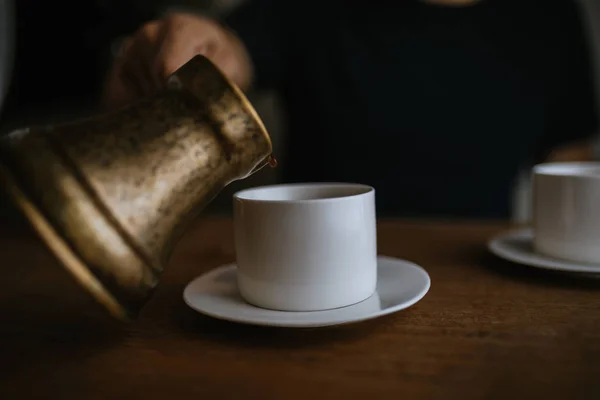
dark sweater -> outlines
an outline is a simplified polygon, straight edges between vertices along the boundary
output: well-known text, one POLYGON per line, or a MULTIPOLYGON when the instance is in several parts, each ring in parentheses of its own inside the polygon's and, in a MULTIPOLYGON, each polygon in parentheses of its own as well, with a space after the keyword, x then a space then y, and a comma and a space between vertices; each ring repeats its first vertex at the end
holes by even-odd
POLYGON ((285 181, 341 181, 367 183, 375 187, 379 215, 478 218, 508 218, 512 187, 519 168, 535 161, 551 148, 590 136, 596 130, 596 121, 590 53, 578 9, 571 0, 485 0, 473 6, 457 8, 428 5, 415 1, 301 1, 253 0, 224 21, 245 41, 256 68, 256 85, 260 88, 275 88, 282 94, 288 114, 290 141, 284 169, 285 181))

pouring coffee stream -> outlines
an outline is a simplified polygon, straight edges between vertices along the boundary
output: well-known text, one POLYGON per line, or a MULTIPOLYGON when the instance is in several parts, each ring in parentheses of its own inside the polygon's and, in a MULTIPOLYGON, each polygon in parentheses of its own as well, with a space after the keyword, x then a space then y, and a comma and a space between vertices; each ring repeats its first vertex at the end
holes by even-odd
POLYGON ((151 296, 176 244, 190 222, 229 183, 250 176, 266 165, 275 166, 271 140, 259 116, 239 88, 225 77, 219 69, 206 58, 199 54, 172 75, 179 84, 115 112, 60 125, 28 128, 13 132, 0 141, 0 170, 4 185, 18 207, 63 266, 102 304, 117 318, 127 320, 135 318, 151 296))

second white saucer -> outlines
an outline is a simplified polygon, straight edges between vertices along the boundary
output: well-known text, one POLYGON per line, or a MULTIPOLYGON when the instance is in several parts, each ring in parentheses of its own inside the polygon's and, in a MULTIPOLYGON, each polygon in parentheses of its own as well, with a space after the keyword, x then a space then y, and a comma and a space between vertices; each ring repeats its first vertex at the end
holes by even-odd
POLYGON ((600 265, 592 265, 572 262, 551 257, 536 253, 533 247, 533 230, 529 228, 519 230, 515 230, 498 235, 488 242, 488 249, 497 256, 506 260, 513 262, 538 268, 570 272, 600 274, 600 265))
POLYGON ((389 314, 412 306, 425 296, 430 287, 430 277, 424 269, 413 263, 403 260, 380 256, 378 260, 378 280, 376 292, 365 301, 346 307, 323 311, 303 312, 288 312, 263 309, 249 304, 242 299, 238 292, 236 281, 237 267, 233 264, 220 267, 197 278, 188 284, 183 293, 184 300, 188 306, 201 313, 219 319, 248 324, 287 327, 318 327, 344 324, 366 320, 389 314))

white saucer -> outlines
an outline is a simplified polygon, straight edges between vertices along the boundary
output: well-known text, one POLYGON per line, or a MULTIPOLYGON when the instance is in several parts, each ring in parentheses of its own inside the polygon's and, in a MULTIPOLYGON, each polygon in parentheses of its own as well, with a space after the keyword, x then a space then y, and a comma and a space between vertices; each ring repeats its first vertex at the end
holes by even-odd
POLYGON ((497 236, 488 242, 488 249, 497 256, 506 260, 538 268, 570 272, 600 274, 600 265, 592 265, 572 262, 551 257, 536 253, 533 248, 533 231, 530 227, 524 229, 511 231, 497 236))
POLYGON ((288 312, 263 309, 246 303, 239 295, 236 282, 236 265, 228 265, 217 268, 195 279, 187 285, 183 294, 184 302, 193 309, 203 314, 220 319, 247 324, 287 327, 319 327, 344 324, 366 320, 389 314, 410 307, 424 297, 430 287, 430 278, 426 271, 419 266, 408 261, 387 257, 378 257, 378 280, 376 293, 365 301, 349 306, 330 310, 309 312, 288 312))

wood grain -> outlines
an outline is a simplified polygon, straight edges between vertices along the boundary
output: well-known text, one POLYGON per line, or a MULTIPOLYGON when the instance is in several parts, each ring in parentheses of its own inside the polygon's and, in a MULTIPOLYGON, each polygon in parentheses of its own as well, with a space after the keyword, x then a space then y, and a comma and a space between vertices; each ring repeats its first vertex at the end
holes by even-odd
POLYGON ((340 327, 313 329, 281 329, 246 326, 214 320, 189 310, 182 301, 182 289, 193 277, 234 259, 231 220, 204 218, 192 226, 178 246, 156 293, 135 324, 124 325, 114 320, 65 273, 28 228, 12 223, 0 228, 1 269, 0 274, 0 399, 58 398, 65 399, 118 399, 138 396, 146 400, 171 398, 224 399, 364 398, 443 399, 600 399, 600 279, 586 279, 532 269, 499 260, 485 252, 486 240, 510 226, 504 223, 379 221, 379 253, 419 262, 432 276, 431 292, 420 302, 407 310, 373 321, 340 327))

